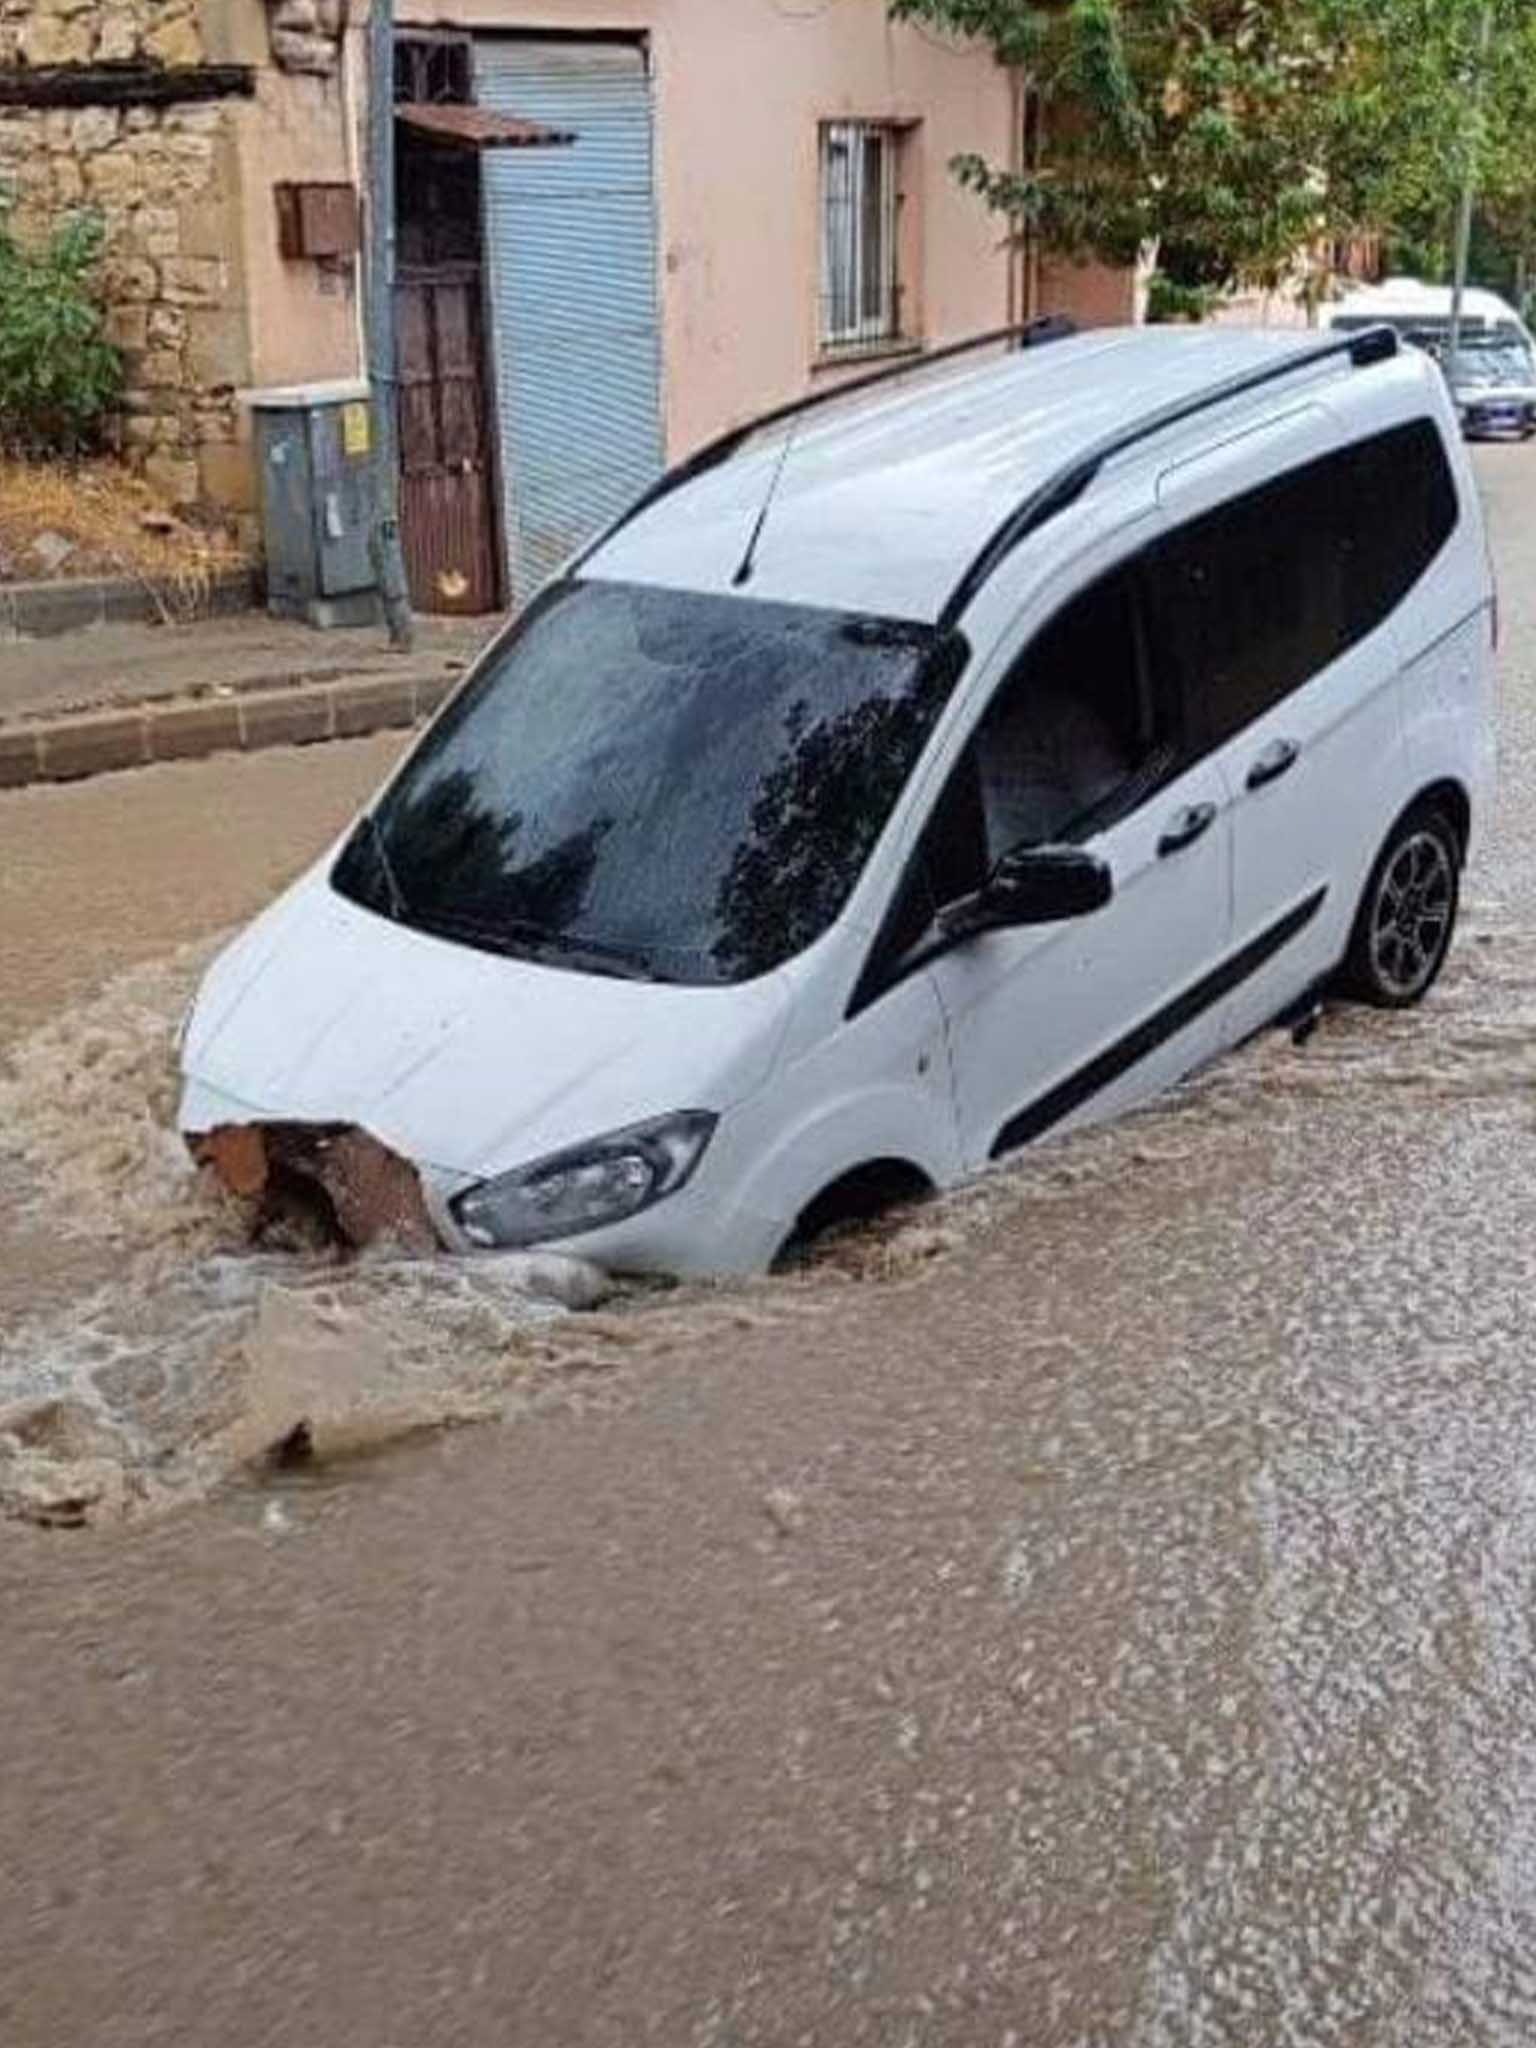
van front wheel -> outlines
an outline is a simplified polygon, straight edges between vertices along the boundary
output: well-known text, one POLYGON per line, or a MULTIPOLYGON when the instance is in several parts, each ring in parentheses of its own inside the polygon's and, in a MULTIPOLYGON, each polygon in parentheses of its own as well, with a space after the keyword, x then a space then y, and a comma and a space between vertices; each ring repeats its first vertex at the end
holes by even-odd
POLYGON ((1364 894, 1340 981, 1343 994, 1382 1009, 1407 1009, 1421 1002, 1440 975, 1450 946, 1459 905, 1461 847, 1454 827, 1441 809, 1426 804, 1408 813, 1397 825, 1377 861, 1364 894))

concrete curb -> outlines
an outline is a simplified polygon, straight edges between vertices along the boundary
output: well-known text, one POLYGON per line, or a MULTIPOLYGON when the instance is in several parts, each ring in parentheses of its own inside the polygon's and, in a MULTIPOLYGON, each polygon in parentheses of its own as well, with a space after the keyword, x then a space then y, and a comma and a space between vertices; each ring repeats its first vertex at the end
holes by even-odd
MULTIPOLYGON (((163 605, 150 584, 134 578, 89 578, 0 583, 0 641, 52 637, 111 624, 154 624, 164 617, 163 605)), ((237 571, 212 576, 193 609, 193 616, 204 619, 246 612, 257 602, 259 580, 253 571, 237 571)))
POLYGON ((245 691, 225 697, 154 703, 0 727, 0 789, 13 789, 40 782, 63 782, 160 762, 185 761, 227 751, 255 751, 279 745, 304 745, 411 726, 434 711, 457 686, 460 677, 452 674, 352 678, 271 692, 245 691))

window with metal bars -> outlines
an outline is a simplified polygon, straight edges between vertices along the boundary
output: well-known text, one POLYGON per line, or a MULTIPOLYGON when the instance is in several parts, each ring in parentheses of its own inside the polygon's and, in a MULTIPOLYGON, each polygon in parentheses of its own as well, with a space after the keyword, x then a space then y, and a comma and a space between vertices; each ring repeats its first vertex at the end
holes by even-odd
POLYGON ((470 104, 473 100, 470 39, 463 35, 401 35, 396 38, 394 74, 396 103, 408 104, 470 104))
POLYGON ((893 124, 864 121, 825 122, 820 131, 821 286, 820 340, 824 349, 835 350, 875 347, 899 339, 903 333, 902 287, 899 257, 900 159, 903 130, 893 124))

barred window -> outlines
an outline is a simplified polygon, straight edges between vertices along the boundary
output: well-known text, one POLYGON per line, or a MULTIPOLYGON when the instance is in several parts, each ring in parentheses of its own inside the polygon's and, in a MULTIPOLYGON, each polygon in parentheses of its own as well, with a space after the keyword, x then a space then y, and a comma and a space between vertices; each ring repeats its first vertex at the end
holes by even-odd
POLYGON ((822 125, 820 141, 821 230, 821 344, 830 349, 878 345, 901 337, 903 331, 898 222, 900 201, 899 170, 903 130, 893 124, 844 120, 822 125))
POLYGON ((403 104, 470 104, 473 100, 471 43, 467 35, 458 34, 399 34, 395 42, 394 66, 395 102, 403 104))

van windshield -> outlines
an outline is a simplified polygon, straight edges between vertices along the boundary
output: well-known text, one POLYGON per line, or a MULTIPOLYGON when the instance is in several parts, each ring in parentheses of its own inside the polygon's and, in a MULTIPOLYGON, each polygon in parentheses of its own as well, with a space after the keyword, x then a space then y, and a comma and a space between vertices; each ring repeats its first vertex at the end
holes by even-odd
POLYGON ((1454 384, 1495 387, 1536 385, 1536 363, 1528 351, 1516 344, 1501 342, 1463 348, 1449 362, 1449 373, 1454 384))
POLYGON ((949 697, 966 655, 964 642, 931 626, 739 598, 595 581, 557 584, 440 717, 374 812, 362 819, 332 872, 333 887, 354 901, 464 944, 587 970, 691 983, 740 982, 776 967, 822 935, 842 909, 949 697))

